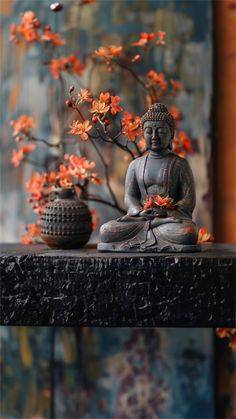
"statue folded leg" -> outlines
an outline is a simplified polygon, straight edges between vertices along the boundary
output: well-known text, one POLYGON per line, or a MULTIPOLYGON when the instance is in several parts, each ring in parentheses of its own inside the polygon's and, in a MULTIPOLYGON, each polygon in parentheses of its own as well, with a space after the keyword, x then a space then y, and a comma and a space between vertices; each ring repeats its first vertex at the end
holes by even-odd
POLYGON ((138 240, 139 243, 146 241, 147 234, 149 227, 149 221, 137 219, 134 218, 134 221, 125 222, 119 219, 110 221, 102 225, 100 232, 101 243, 99 243, 99 250, 108 250, 108 251, 121 249, 119 251, 125 250, 130 247, 129 244, 134 240, 138 240))
POLYGON ((167 219, 141 220, 137 218, 135 221, 126 221, 116 220, 108 222, 101 227, 100 232, 101 241, 98 246, 99 251, 113 251, 146 252, 179 252, 190 251, 194 252, 199 250, 199 246, 195 244, 197 236, 197 231, 194 223, 190 220, 175 220, 170 217, 167 219))
POLYGON ((185 252, 192 252, 200 250, 200 246, 196 244, 197 240, 198 233, 195 224, 190 219, 184 219, 179 222, 173 223, 165 223, 156 227, 153 226, 151 229, 152 234, 156 237, 156 244, 149 246, 147 240, 146 247, 148 246, 150 250, 156 248, 156 251, 185 252))

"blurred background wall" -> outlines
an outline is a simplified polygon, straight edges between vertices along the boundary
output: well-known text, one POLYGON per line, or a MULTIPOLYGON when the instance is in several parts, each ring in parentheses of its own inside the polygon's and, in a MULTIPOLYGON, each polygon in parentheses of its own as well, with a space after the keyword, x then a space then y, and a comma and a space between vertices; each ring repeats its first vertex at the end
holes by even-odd
MULTIPOLYGON (((38 1, 21 0, 3 2, 1 8, 3 22, 1 55, 2 61, 2 96, 4 103, 2 110, 1 144, 2 152, 1 170, 2 174, 2 241, 18 241, 24 225, 35 220, 34 216, 25 198, 24 185, 32 172, 30 164, 21 165, 16 170, 11 166, 10 159, 14 143, 8 121, 16 118, 23 113, 34 117, 38 126, 34 130, 38 137, 54 141, 58 134, 58 128, 55 113, 58 109, 58 101, 52 100, 59 85, 58 80, 53 80, 47 69, 42 64, 42 52, 36 44, 28 48, 23 44, 16 46, 8 41, 10 23, 17 21, 20 12, 29 9, 36 10, 40 21, 50 24, 54 31, 58 31, 67 42, 65 46, 59 48, 59 56, 67 56, 72 53, 77 54, 80 59, 84 59, 100 45, 121 44, 129 44, 138 39, 141 31, 148 32, 162 30, 167 33, 166 47, 153 49, 148 56, 148 62, 143 61, 139 68, 143 73, 152 68, 166 73, 168 79, 178 79, 185 86, 173 103, 178 106, 183 116, 180 127, 192 138, 194 153, 188 157, 195 176, 197 195, 197 202, 194 217, 199 227, 205 225, 211 232, 213 223, 212 210, 213 197, 212 188, 212 128, 211 124, 212 78, 212 7, 210 1, 161 1, 156 0, 138 1, 100 0, 79 9, 77 0, 64 1, 64 10, 56 15, 50 12, 50 0, 38 1)), ((121 96, 121 102, 127 110, 135 114, 142 115, 146 108, 146 99, 144 94, 127 74, 114 73, 110 75, 99 67, 93 74, 93 88, 95 92, 110 90, 121 96)), ((128 164, 120 150, 116 151, 104 150, 105 155, 110 168, 112 183, 121 203, 123 202, 124 186, 124 178, 128 164)), ((96 205, 101 223, 118 215, 105 206, 96 205)), ((42 148, 35 151, 34 156, 39 164, 43 162, 48 151, 42 148)), ((64 111, 64 129, 67 133, 70 120, 68 109, 64 111)), ((91 149, 87 147, 86 153, 92 158, 91 149)), ((67 84, 76 82, 73 78, 66 80, 67 84)), ((106 192, 100 190, 106 197, 106 192)))

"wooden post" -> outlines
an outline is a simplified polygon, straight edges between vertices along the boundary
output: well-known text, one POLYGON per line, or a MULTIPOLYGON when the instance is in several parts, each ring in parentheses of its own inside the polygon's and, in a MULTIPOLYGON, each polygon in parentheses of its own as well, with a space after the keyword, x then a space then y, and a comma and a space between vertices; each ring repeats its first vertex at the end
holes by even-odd
POLYGON ((213 2, 214 51, 214 63, 213 67, 214 77, 213 116, 214 131, 213 142, 214 170, 213 171, 214 196, 214 234, 217 242, 236 243, 236 0, 218 0, 213 2))

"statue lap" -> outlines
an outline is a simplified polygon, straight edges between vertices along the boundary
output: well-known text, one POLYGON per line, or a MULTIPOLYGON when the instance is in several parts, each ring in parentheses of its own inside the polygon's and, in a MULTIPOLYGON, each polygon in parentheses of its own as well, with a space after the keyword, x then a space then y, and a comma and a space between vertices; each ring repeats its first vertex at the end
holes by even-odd
POLYGON ((166 223, 152 228, 153 221, 138 219, 137 216, 137 221, 127 221, 113 220, 106 223, 101 227, 100 232, 101 242, 99 245, 99 251, 136 251, 147 252, 156 251, 154 252, 173 251, 181 252, 188 251, 198 251, 200 246, 196 245, 197 237, 197 230, 195 225, 191 219, 184 219, 174 223, 166 223))

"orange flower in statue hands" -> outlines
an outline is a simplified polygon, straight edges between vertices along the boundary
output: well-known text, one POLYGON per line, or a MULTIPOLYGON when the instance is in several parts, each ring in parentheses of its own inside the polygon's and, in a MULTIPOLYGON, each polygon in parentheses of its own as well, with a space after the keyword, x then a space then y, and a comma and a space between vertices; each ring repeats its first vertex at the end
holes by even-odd
POLYGON ((167 196, 163 197, 161 197, 161 196, 157 194, 153 196, 153 201, 156 206, 166 208, 174 208, 173 199, 167 196))

